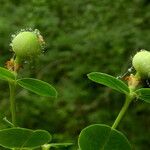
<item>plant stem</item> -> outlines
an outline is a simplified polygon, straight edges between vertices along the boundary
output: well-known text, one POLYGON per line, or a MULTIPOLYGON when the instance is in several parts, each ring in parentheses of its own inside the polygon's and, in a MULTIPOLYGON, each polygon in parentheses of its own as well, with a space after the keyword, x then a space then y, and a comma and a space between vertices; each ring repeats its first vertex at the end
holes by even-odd
POLYGON ((9 82, 10 96, 10 108, 12 119, 12 123, 15 127, 16 125, 16 108, 15 95, 16 84, 15 81, 11 81, 9 82))
POLYGON ((130 104, 133 99, 133 97, 129 95, 126 95, 126 99, 124 104, 122 108, 115 121, 113 125, 112 124, 112 129, 115 129, 117 127, 125 113, 128 108, 130 104))
POLYGON ((14 126, 9 120, 8 121, 6 117, 4 117, 3 120, 4 121, 11 127, 15 127, 14 126))

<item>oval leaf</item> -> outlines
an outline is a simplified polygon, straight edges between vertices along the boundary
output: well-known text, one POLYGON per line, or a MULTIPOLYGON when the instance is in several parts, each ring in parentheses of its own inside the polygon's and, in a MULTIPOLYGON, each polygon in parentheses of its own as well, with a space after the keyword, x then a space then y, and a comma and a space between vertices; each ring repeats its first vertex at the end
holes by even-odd
POLYGON ((89 73, 88 76, 89 79, 95 82, 109 87, 122 93, 127 94, 131 91, 129 89, 128 87, 125 83, 118 79, 117 79, 114 77, 104 73, 96 72, 91 72, 93 73, 89 73))
POLYGON ((0 130, 0 145, 6 148, 11 148, 9 149, 16 148, 20 149, 23 148, 35 148, 40 146, 44 144, 49 142, 51 140, 51 136, 47 131, 43 130, 36 130, 34 131, 29 129, 21 128, 10 128, 8 129, 0 130))
POLYGON ((79 136, 78 142, 80 150, 121 150, 131 150, 131 147, 126 137, 120 132, 108 126, 99 124, 97 124, 89 126, 82 130, 79 136))
POLYGON ((0 67, 0 79, 8 81, 6 80, 14 80, 15 79, 15 75, 11 72, 8 70, 4 68, 0 67))
POLYGON ((138 89, 138 90, 134 92, 137 94, 137 98, 144 100, 146 102, 150 103, 150 88, 140 88, 142 89, 138 89))
POLYGON ((25 78, 17 80, 17 83, 22 87, 37 94, 41 96, 52 97, 56 97, 57 95, 57 93, 54 87, 53 87, 49 84, 43 81, 37 79, 29 78, 25 78))

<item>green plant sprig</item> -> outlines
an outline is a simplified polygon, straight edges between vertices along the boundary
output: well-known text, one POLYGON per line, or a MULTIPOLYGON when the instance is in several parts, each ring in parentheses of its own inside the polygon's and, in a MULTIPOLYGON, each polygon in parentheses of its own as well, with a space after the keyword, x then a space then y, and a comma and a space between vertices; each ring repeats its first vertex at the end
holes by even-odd
POLYGON ((82 130, 79 136, 78 142, 79 148, 81 150, 113 150, 111 149, 118 150, 130 150, 132 149, 130 144, 128 140, 120 131, 116 130, 116 129, 123 117, 132 101, 135 99, 145 100, 143 101, 150 103, 150 88, 142 88, 139 86, 141 82, 142 78, 148 78, 150 74, 150 52, 143 50, 134 55, 132 63, 136 71, 135 75, 131 74, 130 75, 127 79, 128 85, 123 82, 123 81, 112 76, 104 73, 97 72, 93 72, 88 74, 88 78, 93 81, 100 84, 107 86, 121 93, 125 94, 125 102, 116 119, 111 127, 103 124, 97 124, 91 125, 87 127, 82 130))
MULTIPOLYGON (((41 96, 48 97, 56 98, 57 96, 57 92, 53 86, 48 83, 41 80, 36 79, 32 78, 18 78, 18 74, 25 60, 30 60, 36 58, 43 50, 42 51, 43 46, 45 43, 43 39, 38 30, 32 31, 28 31, 24 30, 17 34, 13 39, 11 44, 14 54, 12 58, 6 63, 6 68, 0 67, 0 79, 1 79, 8 82, 10 91, 10 106, 11 118, 11 122, 5 118, 3 119, 7 125, 11 128, 5 128, 7 129, 0 130, 0 146, 4 147, 8 149, 17 150, 22 150, 24 149, 29 150, 34 149, 40 147, 43 149, 42 145, 49 144, 52 138, 50 133, 44 130, 32 130, 18 127, 17 123, 16 122, 16 102, 15 98, 16 88, 19 86, 36 94, 41 96)), ((64 144, 66 143, 54 143, 56 144, 51 144, 51 146, 63 147, 64 146, 68 146, 72 143, 64 144)), ((47 150, 51 149, 47 146, 47 150)))

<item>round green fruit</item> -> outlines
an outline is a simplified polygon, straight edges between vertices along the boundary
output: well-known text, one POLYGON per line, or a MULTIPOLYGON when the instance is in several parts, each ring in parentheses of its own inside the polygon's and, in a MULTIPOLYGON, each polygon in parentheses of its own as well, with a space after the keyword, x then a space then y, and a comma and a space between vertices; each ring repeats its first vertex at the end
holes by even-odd
POLYGON ((21 32, 17 35, 16 35, 12 41, 11 46, 12 46, 12 50, 15 52, 16 56, 17 57, 21 58, 34 57, 40 54, 41 52, 41 44, 39 38, 36 34, 36 33, 28 31, 23 31, 25 32, 21 32))
POLYGON ((149 77, 150 73, 150 52, 145 50, 142 50, 136 54, 133 58, 132 62, 133 66, 137 72, 141 77, 149 77))

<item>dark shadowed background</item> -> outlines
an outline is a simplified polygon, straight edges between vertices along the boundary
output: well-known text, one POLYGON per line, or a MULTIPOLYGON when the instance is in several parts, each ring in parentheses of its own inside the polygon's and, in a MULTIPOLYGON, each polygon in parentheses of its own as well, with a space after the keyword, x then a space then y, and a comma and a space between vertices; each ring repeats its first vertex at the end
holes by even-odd
MULTIPOLYGON (((57 89, 59 95, 56 100, 37 96, 34 94, 18 88, 17 93, 17 110, 18 122, 20 126, 33 129, 44 129, 49 131, 53 136, 53 142, 75 142, 73 150, 77 150, 77 138, 81 130, 88 125, 95 123, 104 123, 111 126, 117 115, 124 101, 124 96, 108 88, 92 82, 87 78, 86 74, 93 71, 98 71, 108 73, 117 77, 125 73, 131 66, 131 58, 138 50, 143 49, 150 50, 150 0, 118 0, 114 1, 110 0, 25 0, 0 0, 0 66, 4 66, 6 61, 11 58, 12 54, 10 47, 11 35, 22 29, 30 28, 34 29, 36 28, 40 30, 47 44, 46 53, 35 60, 34 64, 27 64, 19 75, 23 77, 34 77, 50 83, 57 89)), ((125 117, 117 128, 124 133, 132 144, 133 150, 149 150, 150 146, 150 105, 140 101, 134 101, 131 105, 125 117)), ((0 128, 6 127, 1 120, 4 116, 10 117, 9 106, 9 92, 7 83, 0 81, 0 128)))

